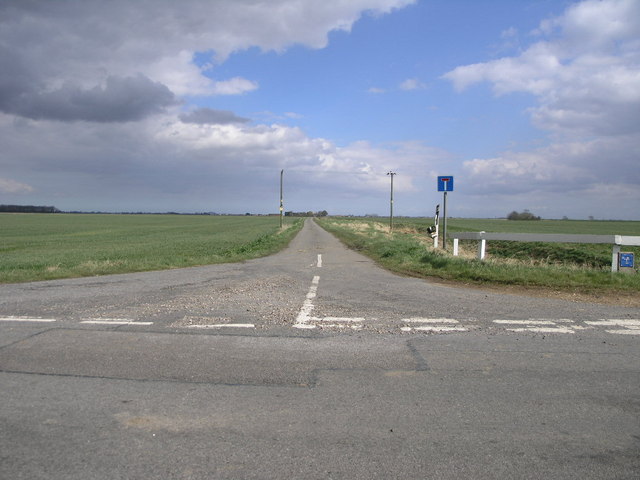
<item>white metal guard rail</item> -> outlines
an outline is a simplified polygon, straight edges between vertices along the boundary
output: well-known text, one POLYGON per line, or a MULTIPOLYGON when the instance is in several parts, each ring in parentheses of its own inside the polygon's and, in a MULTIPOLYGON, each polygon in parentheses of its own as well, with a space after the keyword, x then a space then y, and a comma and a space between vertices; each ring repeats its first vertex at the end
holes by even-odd
POLYGON ((618 256, 621 250, 620 246, 640 246, 640 236, 604 235, 549 234, 488 233, 483 232, 456 232, 449 234, 453 241, 453 255, 458 256, 459 240, 475 240, 479 241, 477 258, 481 260, 485 259, 486 249, 486 240, 493 240, 529 242, 564 243, 601 244, 606 244, 613 245, 612 256, 612 272, 618 271, 618 256))

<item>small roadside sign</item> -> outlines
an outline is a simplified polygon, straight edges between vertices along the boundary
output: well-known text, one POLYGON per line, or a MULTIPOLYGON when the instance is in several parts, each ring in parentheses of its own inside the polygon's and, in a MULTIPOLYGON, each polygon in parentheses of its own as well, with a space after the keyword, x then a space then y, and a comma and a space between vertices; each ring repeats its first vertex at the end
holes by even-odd
POLYGON ((621 252, 619 255, 619 267, 624 268, 634 268, 634 254, 632 253, 627 253, 621 252))
POLYGON ((450 192, 454 190, 454 176, 438 176, 437 178, 438 192, 450 192))

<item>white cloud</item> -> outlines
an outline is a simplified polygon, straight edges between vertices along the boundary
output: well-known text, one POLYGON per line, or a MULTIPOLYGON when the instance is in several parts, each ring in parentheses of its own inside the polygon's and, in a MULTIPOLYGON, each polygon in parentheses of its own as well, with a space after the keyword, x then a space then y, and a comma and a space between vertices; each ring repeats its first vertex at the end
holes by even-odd
POLYGON ((255 90, 259 87, 257 83, 240 77, 236 77, 225 81, 215 81, 211 93, 217 95, 236 95, 241 94, 255 90))
MULTIPOLYGON (((353 145, 342 148, 325 139, 308 137, 301 129, 278 125, 256 125, 230 111, 211 108, 180 109, 179 103, 206 96, 247 94, 259 88, 256 79, 221 74, 221 65, 233 53, 252 48, 282 52, 294 44, 319 49, 327 45, 330 31, 348 31, 363 14, 381 15, 415 2, 411 0, 329 0, 323 2, 230 0, 185 0, 180 2, 87 0, 80 2, 0 2, 0 159, 6 179, 0 181, 0 191, 13 194, 30 193, 29 201, 71 209, 128 210, 201 209, 203 202, 212 204, 207 210, 232 211, 234 205, 257 211, 269 211, 265 199, 271 195, 271 175, 282 168, 299 177, 298 189, 325 188, 328 193, 336 181, 344 187, 346 193, 364 197, 379 187, 373 171, 390 159, 402 163, 402 156, 390 149, 353 145), (344 172, 357 172, 356 181, 344 172), (24 184, 8 178, 21 178, 24 184)), ((294 113, 285 113, 286 118, 300 118, 294 113)))
MULTIPOLYGON (((460 66, 444 75, 460 92, 479 82, 489 82, 497 96, 521 91, 532 94, 538 103, 527 110, 535 126, 550 133, 550 145, 530 151, 505 152, 493 158, 465 161, 464 171, 471 189, 477 194, 500 193, 510 194, 541 193, 555 195, 582 192, 587 196, 605 191, 610 204, 615 204, 616 192, 640 191, 640 169, 638 165, 640 137, 640 3, 635 0, 587 0, 570 6, 561 16, 544 21, 535 32, 537 40, 519 55, 471 65, 460 66)), ((627 204, 627 219, 633 215, 627 204)))
POLYGON ((519 92, 531 93, 538 99, 539 105, 529 110, 536 126, 557 133, 583 135, 612 135, 640 131, 640 3, 635 0, 610 0, 600 1, 588 0, 569 7, 562 16, 543 22, 536 33, 549 39, 537 41, 517 57, 505 57, 493 61, 458 67, 444 75, 459 92, 476 83, 486 81, 491 83, 497 95, 519 92))
POLYGON ((20 194, 31 193, 34 189, 29 185, 15 181, 15 180, 4 178, 0 178, 0 193, 7 194, 20 194))
POLYGON ((277 183, 272 177, 283 168, 286 172, 290 202, 297 198, 301 209, 326 209, 333 212, 370 211, 364 204, 373 198, 384 203, 389 184, 386 172, 392 169, 400 174, 394 179, 398 194, 410 194, 426 176, 435 174, 448 157, 445 152, 414 142, 385 145, 356 142, 341 147, 327 139, 310 137, 299 128, 279 124, 259 125, 228 121, 221 111, 200 111, 188 124, 168 114, 139 121, 135 130, 126 124, 102 124, 23 120, 15 123, 9 116, 0 116, 0 142, 3 146, 3 168, 13 177, 17 171, 34 192, 33 203, 54 204, 61 209, 106 210, 193 210, 233 211, 233 204, 245 211, 268 213, 277 183), (36 146, 30 141, 35 133, 41 135, 36 146), (203 208, 207 198, 212 207, 203 208), (317 202, 316 207, 305 202, 317 202))
POLYGON ((426 88, 426 85, 422 82, 415 78, 411 78, 403 81, 398 87, 402 90, 408 91, 422 89, 426 88))
POLYGON ((281 51, 296 43, 318 49, 327 45, 329 31, 348 30, 366 12, 385 13, 413 2, 413 0, 369 0, 306 2, 279 0, 256 2, 249 0, 220 0, 214 1, 190 0, 170 2, 115 0, 107 3, 95 0, 80 2, 0 2, 0 71, 12 73, 0 77, 0 110, 20 114, 23 110, 20 106, 6 107, 9 98, 18 103, 25 97, 15 93, 27 92, 32 100, 63 87, 77 91, 89 91, 103 84, 109 78, 131 78, 142 76, 166 86, 174 95, 235 95, 255 90, 259 86, 254 80, 239 78, 212 80, 209 75, 215 74, 215 66, 235 52, 253 47, 281 51), (193 63, 193 55, 197 52, 211 52, 213 61, 199 67, 193 63))
POLYGON ((640 170, 638 166, 638 144, 636 135, 621 135, 614 137, 603 137, 586 141, 560 142, 528 152, 506 152, 497 157, 486 159, 475 159, 464 162, 464 170, 470 191, 477 193, 502 192, 514 193, 532 191, 559 192, 595 190, 602 187, 617 185, 637 189, 640 184, 640 170))

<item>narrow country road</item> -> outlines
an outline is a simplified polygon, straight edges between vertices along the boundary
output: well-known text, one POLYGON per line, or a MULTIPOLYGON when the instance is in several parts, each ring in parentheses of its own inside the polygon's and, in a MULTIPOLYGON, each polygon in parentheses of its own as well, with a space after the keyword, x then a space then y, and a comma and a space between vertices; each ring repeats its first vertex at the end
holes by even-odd
POLYGON ((287 250, 273 256, 242 263, 158 272, 0 286, 0 478, 15 479, 387 479, 391 478, 476 479, 638 479, 640 459, 640 309, 497 294, 475 289, 455 288, 391 274, 350 250, 309 220, 287 250))

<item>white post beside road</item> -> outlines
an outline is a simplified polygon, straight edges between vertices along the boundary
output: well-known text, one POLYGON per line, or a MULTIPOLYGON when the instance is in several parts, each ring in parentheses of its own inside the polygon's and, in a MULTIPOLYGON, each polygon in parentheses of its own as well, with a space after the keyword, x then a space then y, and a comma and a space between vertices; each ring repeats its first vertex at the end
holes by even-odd
POLYGON ((612 258, 611 271, 614 272, 618 272, 619 270, 618 266, 619 262, 619 255, 621 250, 621 246, 619 245, 613 245, 612 252, 612 258))
POLYGON ((453 241, 453 256, 458 256, 459 244, 459 240, 458 238, 454 238, 453 241))
MULTIPOLYGON (((482 238, 479 242, 478 247, 478 259, 483 260, 484 260, 486 252, 486 239, 482 238)), ((485 232, 480 232, 483 233, 485 232)))

